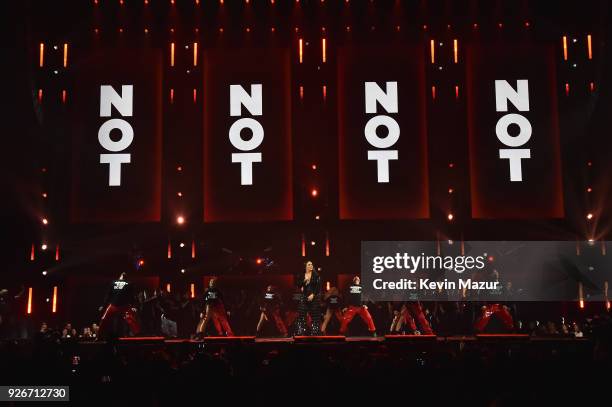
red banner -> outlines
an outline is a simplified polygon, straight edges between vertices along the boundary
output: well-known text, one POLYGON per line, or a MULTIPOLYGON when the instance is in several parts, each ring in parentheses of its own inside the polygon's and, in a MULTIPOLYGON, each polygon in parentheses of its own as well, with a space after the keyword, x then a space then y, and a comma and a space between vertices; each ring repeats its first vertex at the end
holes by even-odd
POLYGON ((226 221, 276 221, 293 219, 291 108, 290 77, 290 62, 288 49, 271 49, 205 50, 204 57, 204 217, 205 222, 226 221))
POLYGON ((467 50, 467 87, 472 217, 477 218, 501 218, 518 219, 541 218, 559 218, 564 216, 558 122, 556 76, 554 50, 552 45, 499 43, 494 45, 470 45, 467 50))
POLYGON ((138 50, 124 51, 108 50, 99 53, 76 67, 76 83, 73 101, 73 120, 71 218, 72 222, 151 222, 160 220, 161 212, 162 99, 161 86, 161 56, 159 52, 138 50))
POLYGON ((358 48, 348 47, 339 49, 338 66, 339 152, 339 207, 341 219, 400 219, 429 217, 428 160, 426 116, 424 51, 420 47, 398 46, 399 47, 358 48))

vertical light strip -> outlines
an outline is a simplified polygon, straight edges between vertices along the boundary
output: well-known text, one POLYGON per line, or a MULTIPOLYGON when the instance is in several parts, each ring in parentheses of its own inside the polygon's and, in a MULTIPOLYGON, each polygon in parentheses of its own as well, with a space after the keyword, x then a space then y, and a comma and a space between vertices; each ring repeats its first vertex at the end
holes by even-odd
POLYGON ((436 98, 436 86, 432 86, 431 88, 432 100, 435 100, 436 98))
POLYGON ((193 65, 194 67, 197 66, 198 50, 198 43, 196 42, 194 42, 193 47, 193 65))
POLYGON ((301 236, 301 253, 302 257, 305 257, 306 255, 306 250, 305 237, 303 233, 301 236))
POLYGON ((303 63, 303 40, 301 37, 299 40, 299 62, 300 64, 303 63))
POLYGON ((57 311, 57 301, 58 287, 56 286, 54 286, 53 290, 52 309, 52 313, 56 313, 57 311))
POLYGON ((453 41, 454 62, 456 65, 458 62, 458 41, 459 40, 455 39, 453 41))
POLYGON ((172 89, 174 88, 170 89, 170 103, 173 104, 174 100, 174 89, 172 89))
POLYGON ((196 284, 192 283, 190 285, 190 298, 195 298, 195 285, 196 284))
POLYGON ((193 102, 194 104, 197 103, 197 90, 195 87, 193 90, 193 102))
POLYGON ((591 60, 592 58, 592 38, 591 34, 588 34, 587 37, 587 41, 588 59, 591 60))
POLYGON ((40 43, 39 54, 39 67, 41 67, 41 69, 44 65, 44 43, 40 43))
POLYGON ((42 103, 43 95, 43 91, 44 90, 40 89, 38 91, 38 102, 39 104, 42 103))
POLYGON ((31 247, 30 257, 30 261, 34 261, 35 259, 35 246, 33 243, 31 247))
POLYGON ((326 63, 326 38, 322 38, 322 63, 326 63))
POLYGON ((435 42, 432 38, 432 40, 430 40, 430 45, 431 63, 434 64, 435 64, 435 42))
POLYGON ((65 89, 63 91, 62 89, 61 99, 63 104, 67 103, 66 102, 67 97, 67 93, 65 89))
POLYGON ((330 246, 329 233, 327 232, 326 231, 325 249, 325 253, 326 257, 329 257, 330 255, 330 246))
POLYGON ((191 249, 191 255, 192 259, 195 259, 196 257, 196 249, 195 240, 192 240, 191 249))
POLYGON ((167 251, 167 258, 170 259, 172 258, 172 246, 170 241, 168 242, 167 251))
POLYGON ((322 88, 323 99, 324 103, 326 101, 327 93, 327 89, 326 85, 323 85, 322 88))
POLYGON ((63 67, 66 68, 67 68, 68 64, 68 44, 66 43, 64 43, 63 48, 63 67))
POLYGON ((459 86, 457 85, 455 85, 455 98, 458 99, 459 99, 459 86))
POLYGON ((563 52, 563 57, 566 62, 568 59, 568 53, 567 40, 567 36, 563 36, 562 38, 563 52))
POLYGON ((170 45, 170 66, 173 67, 174 67, 175 63, 174 54, 175 56, 175 44, 173 41, 170 45))
POLYGON ((166 285, 166 290, 169 294, 171 291, 171 285, 172 284, 168 283, 166 285))
POLYGON ((30 287, 28 289, 28 296, 27 309, 27 313, 28 315, 32 313, 32 305, 33 289, 34 288, 30 287))

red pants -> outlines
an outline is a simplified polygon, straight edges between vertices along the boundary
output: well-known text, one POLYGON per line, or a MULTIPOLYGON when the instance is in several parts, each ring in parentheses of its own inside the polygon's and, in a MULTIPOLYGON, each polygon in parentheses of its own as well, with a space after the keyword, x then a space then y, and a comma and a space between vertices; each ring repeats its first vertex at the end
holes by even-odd
POLYGON ((417 320, 420 327, 424 334, 430 335, 434 333, 429 323, 424 314, 420 302, 411 302, 405 304, 405 307, 401 311, 402 316, 403 314, 404 321, 410 328, 413 332, 417 330, 415 319, 417 320))
POLYGON ((137 320, 137 316, 134 310, 129 306, 117 306, 109 303, 101 319, 99 326, 99 336, 102 337, 106 334, 106 330, 108 329, 108 325, 118 313, 122 318, 128 325, 133 335, 137 335, 140 331, 140 325, 137 320))
POLYGON ((373 332, 376 330, 373 320, 368 310, 365 306, 349 306, 345 312, 344 312, 340 329, 340 334, 345 334, 348 328, 348 324, 352 321, 357 313, 361 318, 367 325, 368 331, 373 332))
POLYGON ((205 316, 205 318, 211 318, 218 334, 221 335, 225 332, 229 336, 234 336, 233 332, 228 322, 227 318, 227 314, 223 304, 219 303, 220 304, 210 305, 208 307, 208 312, 205 316))
POLYGON ((502 322, 505 327, 510 330, 514 328, 513 320, 512 316, 506 307, 500 304, 490 304, 482 307, 482 314, 480 318, 476 321, 474 327, 477 332, 483 332, 493 316, 497 316, 502 322))

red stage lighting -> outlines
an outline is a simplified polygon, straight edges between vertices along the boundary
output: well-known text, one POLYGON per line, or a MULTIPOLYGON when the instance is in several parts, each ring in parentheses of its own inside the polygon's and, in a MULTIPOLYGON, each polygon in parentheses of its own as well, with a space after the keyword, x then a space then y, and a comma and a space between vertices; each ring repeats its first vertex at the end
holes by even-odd
POLYGON ((185 223, 185 218, 183 216, 179 215, 180 216, 177 216, 176 220, 177 224, 182 225, 185 223))
POLYGON ((257 258, 256 260, 256 264, 259 265, 261 265, 263 261, 261 258, 257 258))
POLYGON ((314 187, 311 191, 311 196, 313 197, 317 197, 318 195, 318 190, 315 188, 314 187))
POLYGON ((454 219, 454 215, 451 213, 450 212, 447 216, 447 218, 450 222, 451 221, 454 219))
POLYGON ((144 260, 145 259, 140 259, 138 262, 138 266, 141 267, 143 267, 145 263, 144 260))
POLYGON ((44 64, 44 43, 40 43, 39 52, 39 67, 41 67, 42 68, 44 64))
POLYGON ((48 219, 46 218, 42 218, 42 220, 41 220, 43 225, 48 225, 48 219))
POLYGON ((48 247, 46 243, 45 245, 44 242, 41 246, 41 250, 45 251, 47 248, 48 247))
POLYGON ((593 219, 593 215, 592 213, 588 213, 586 216, 587 221, 588 220, 592 220, 593 219))

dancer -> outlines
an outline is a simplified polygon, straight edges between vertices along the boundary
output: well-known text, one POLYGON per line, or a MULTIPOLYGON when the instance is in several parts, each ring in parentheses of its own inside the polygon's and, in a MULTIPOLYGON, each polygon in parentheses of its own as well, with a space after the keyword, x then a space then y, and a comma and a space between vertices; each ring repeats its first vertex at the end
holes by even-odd
POLYGON ((340 308, 340 301, 341 301, 337 287, 332 287, 325 293, 324 300, 326 304, 326 310, 321 328, 322 333, 325 335, 327 331, 328 324, 331 322, 332 316, 336 317, 340 324, 342 323, 342 312, 340 308))
POLYGON ((309 314, 312 320, 310 335, 320 335, 321 312, 320 307, 320 297, 321 283, 319 274, 314 269, 312 261, 307 261, 305 265, 305 269, 304 273, 299 275, 297 279, 297 285, 301 292, 301 296, 298 311, 298 317, 296 325, 296 336, 306 335, 307 330, 307 315, 309 314))
POLYGON ((498 283, 497 288, 492 289, 479 292, 480 297, 485 300, 480 309, 480 314, 476 319, 473 327, 477 333, 483 333, 494 316, 499 319, 507 331, 514 331, 514 321, 509 307, 501 301, 505 296, 505 287, 500 281, 500 273, 494 268, 489 272, 486 270, 480 274, 484 274, 483 281, 493 281, 498 283))
POLYGON ((259 322, 258 322, 256 331, 258 336, 265 322, 273 319, 278 331, 280 335, 285 336, 287 335, 287 329, 281 317, 281 306, 282 302, 280 296, 272 285, 268 285, 265 292, 260 309, 261 311, 259 322))
POLYGON ((372 318, 367 306, 362 301, 361 295, 362 293, 362 287, 360 283, 360 276, 355 276, 346 297, 347 298, 348 306, 343 311, 343 317, 340 332, 343 336, 348 329, 348 325, 352 320, 357 313, 366 324, 371 335, 376 337, 376 329, 372 318))
POLYGON ((234 336, 233 332, 227 320, 227 314, 225 309, 221 292, 216 288, 216 278, 211 278, 209 282, 209 286, 206 290, 203 296, 203 300, 205 304, 204 312, 200 314, 200 320, 196 329, 196 336, 201 337, 205 336, 206 328, 209 320, 212 319, 216 330, 219 336, 234 336))
MULTIPOLYGON (((104 338, 109 335, 108 328, 110 324, 115 316, 120 316, 128 325, 132 335, 138 335, 140 331, 140 325, 137 319, 136 308, 132 307, 135 301, 135 297, 132 284, 127 279, 127 275, 125 272, 120 274, 119 278, 113 282, 105 300, 106 308, 102 316, 99 326, 99 337, 104 338)), ((105 309, 103 305, 98 310, 105 309)))
POLYGON ((435 334, 434 333, 429 322, 425 316, 420 302, 416 301, 417 302, 406 302, 402 303, 399 312, 395 311, 394 314, 394 318, 391 327, 391 333, 401 333, 405 325, 408 326, 412 334, 420 335, 422 333, 429 335, 435 334), (419 323, 421 331, 417 330, 416 319, 419 323))

